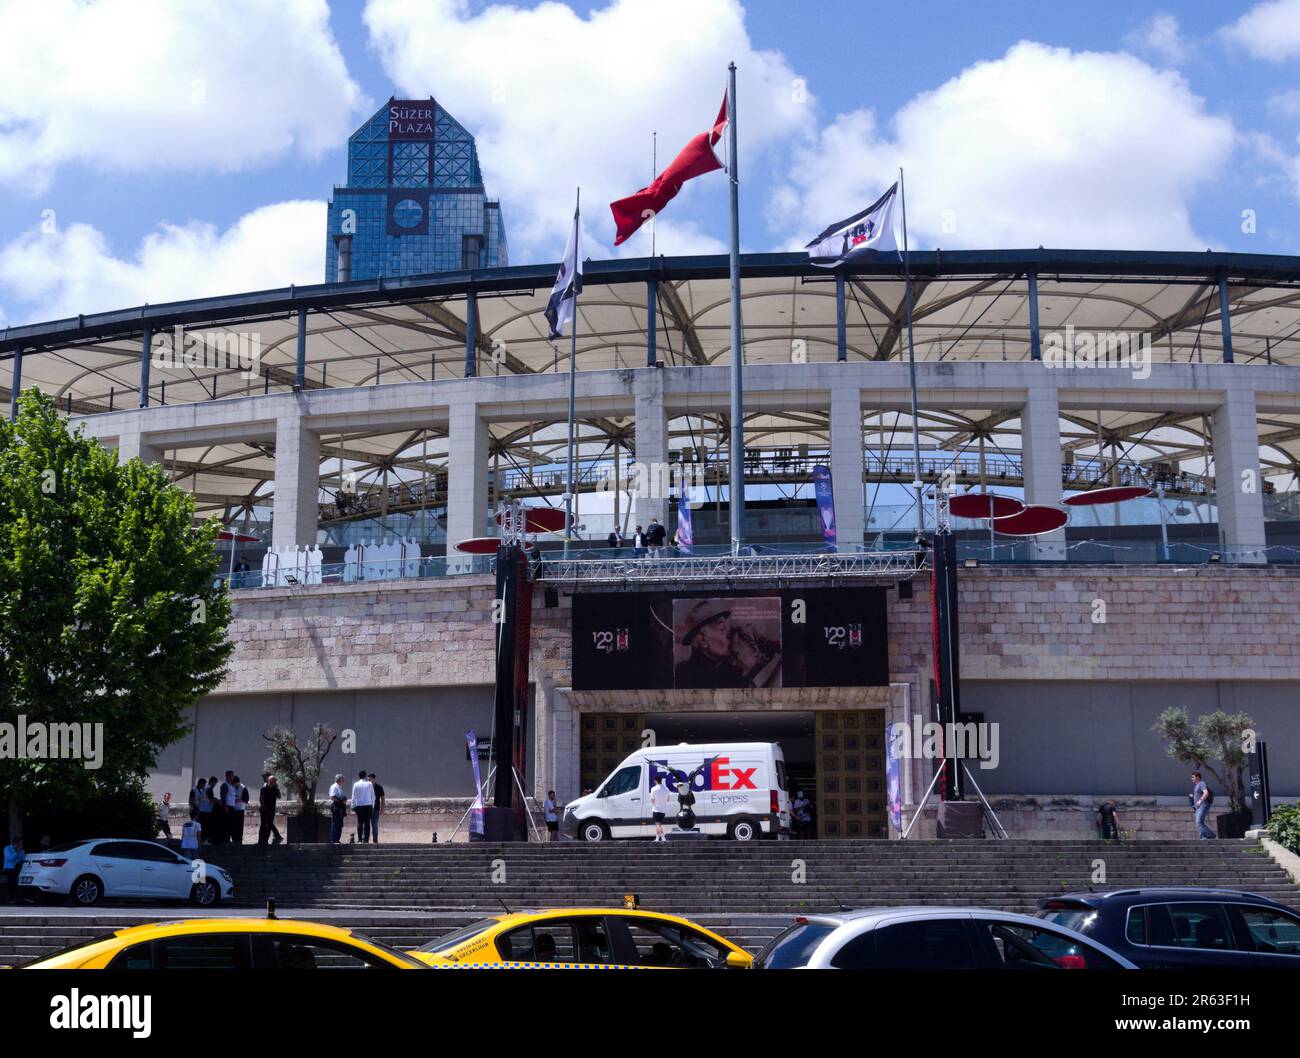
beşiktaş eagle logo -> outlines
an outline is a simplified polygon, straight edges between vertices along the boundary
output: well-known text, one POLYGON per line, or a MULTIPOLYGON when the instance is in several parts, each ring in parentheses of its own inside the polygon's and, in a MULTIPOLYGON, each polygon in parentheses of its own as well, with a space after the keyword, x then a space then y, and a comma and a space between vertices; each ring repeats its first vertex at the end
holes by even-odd
POLYGON ((831 224, 806 245, 811 264, 824 267, 836 267, 860 255, 876 253, 898 253, 899 245, 894 231, 893 212, 899 186, 896 182, 877 200, 859 213, 831 224))
POLYGON ((60 994, 51 997, 50 1027, 54 1029, 92 1029, 131 1030, 133 1038, 148 1038, 151 1033, 151 996, 82 994, 80 989, 73 987, 69 995, 60 994))

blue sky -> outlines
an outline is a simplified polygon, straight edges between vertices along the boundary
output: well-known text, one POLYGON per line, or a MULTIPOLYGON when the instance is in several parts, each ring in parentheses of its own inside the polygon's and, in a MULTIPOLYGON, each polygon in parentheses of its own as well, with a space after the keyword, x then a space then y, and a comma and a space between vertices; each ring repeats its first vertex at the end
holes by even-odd
MULTIPOLYGON (((144 20, 121 0, 84 7, 56 0, 0 0, 0 38, 21 44, 0 66, 0 324, 323 278, 323 203, 345 175, 347 134, 390 95, 434 94, 478 136, 490 194, 500 195, 515 263, 557 258, 574 183, 584 184, 586 255, 614 256, 606 202, 648 181, 650 130, 659 129, 660 164, 713 118, 730 56, 741 66, 743 243, 750 250, 786 249, 875 196, 899 163, 907 165, 910 219, 920 246, 1072 245, 1300 253, 1300 0, 1168 6, 1153 4, 930 3, 922 9, 882 3, 703 0, 622 0, 596 5, 499 5, 439 0, 299 0, 280 5, 168 3, 144 20), (1243 210, 1254 210, 1255 232, 1243 231, 1243 210)), ((726 231, 725 182, 717 175, 690 184, 659 221, 658 250, 669 253, 720 250, 726 231)), ((635 239, 621 250, 638 257, 649 249, 635 239)))

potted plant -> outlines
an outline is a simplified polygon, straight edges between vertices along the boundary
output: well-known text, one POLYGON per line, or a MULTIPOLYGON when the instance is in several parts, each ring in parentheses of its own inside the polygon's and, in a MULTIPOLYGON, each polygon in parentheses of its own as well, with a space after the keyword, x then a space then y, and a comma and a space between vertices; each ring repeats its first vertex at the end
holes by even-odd
POLYGON ((1251 812, 1245 795, 1245 775, 1248 765, 1246 746, 1253 735, 1254 723, 1246 713, 1229 714, 1219 710, 1200 716, 1193 724, 1185 708, 1177 707, 1164 710, 1153 727, 1167 742, 1167 752, 1172 758, 1194 766, 1217 780, 1218 794, 1228 798, 1228 811, 1217 817, 1216 824, 1220 838, 1241 838, 1251 826, 1251 812))
POLYGON ((297 733, 287 726, 277 726, 263 735, 271 748, 263 769, 278 776, 287 791, 299 799, 299 812, 287 818, 287 840, 291 843, 321 843, 329 840, 329 818, 319 811, 316 801, 316 791, 324 761, 336 737, 336 733, 326 725, 316 724, 307 740, 300 742, 297 733))

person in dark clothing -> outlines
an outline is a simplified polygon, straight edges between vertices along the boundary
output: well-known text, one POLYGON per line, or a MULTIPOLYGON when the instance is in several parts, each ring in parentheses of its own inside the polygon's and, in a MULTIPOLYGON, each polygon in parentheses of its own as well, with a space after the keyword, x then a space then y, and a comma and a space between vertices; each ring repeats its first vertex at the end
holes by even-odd
POLYGON ((380 821, 385 809, 385 792, 383 786, 378 782, 376 774, 371 772, 368 777, 374 788, 375 801, 371 821, 371 837, 372 843, 379 843, 379 829, 380 821))
POLYGON ((1097 819, 1100 829, 1101 837, 1105 839, 1114 840, 1119 838, 1119 823, 1116 802, 1112 799, 1103 803, 1097 810, 1097 819))
POLYGON ((216 776, 212 776, 208 780, 206 788, 206 802, 208 806, 206 816, 202 805, 200 805, 200 823, 205 827, 204 836, 208 843, 214 845, 219 844, 223 841, 222 826, 224 818, 220 802, 216 776))
POLYGON ((658 557, 660 551, 664 546, 666 538, 666 528, 653 517, 646 532, 646 541, 648 545, 650 557, 658 557))
POLYGON ((280 796, 277 777, 271 773, 264 777, 264 783, 259 794, 260 818, 258 845, 265 846, 272 835, 274 846, 282 843, 282 836, 275 824, 277 802, 280 796))
POLYGON ((612 550, 618 550, 622 545, 622 539, 616 528, 610 532, 606 539, 607 547, 612 550))

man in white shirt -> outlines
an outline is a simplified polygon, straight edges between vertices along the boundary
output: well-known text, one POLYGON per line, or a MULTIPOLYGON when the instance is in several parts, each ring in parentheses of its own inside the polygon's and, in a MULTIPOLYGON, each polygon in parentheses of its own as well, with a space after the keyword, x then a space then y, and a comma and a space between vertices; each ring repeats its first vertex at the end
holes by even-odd
POLYGON ((181 843, 181 854, 192 861, 199 855, 202 838, 202 824, 198 821, 199 813, 197 808, 191 808, 189 813, 190 819, 182 826, 181 843))
POLYGON ((335 777, 335 781, 330 788, 329 795, 331 806, 331 843, 339 843, 347 811, 347 800, 348 796, 343 786, 345 775, 339 772, 335 777))
POLYGON ((353 784, 352 791, 353 808, 357 818, 357 841, 363 844, 370 841, 371 823, 375 801, 374 785, 368 780, 366 770, 361 770, 357 781, 353 784))
POLYGON ((663 826, 669 803, 669 792, 664 784, 664 779, 662 774, 656 777, 655 783, 650 793, 650 800, 655 828, 655 842, 666 842, 663 826))

